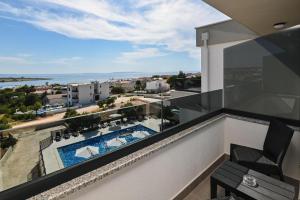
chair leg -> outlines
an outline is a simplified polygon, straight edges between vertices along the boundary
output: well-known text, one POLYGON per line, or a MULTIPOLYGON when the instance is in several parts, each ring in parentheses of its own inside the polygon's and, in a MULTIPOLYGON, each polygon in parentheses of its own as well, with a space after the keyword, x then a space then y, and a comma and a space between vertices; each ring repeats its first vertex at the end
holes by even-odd
POLYGON ((234 144, 230 144, 230 158, 229 159, 232 163, 233 159, 232 160, 233 153, 233 149, 237 146, 234 144))

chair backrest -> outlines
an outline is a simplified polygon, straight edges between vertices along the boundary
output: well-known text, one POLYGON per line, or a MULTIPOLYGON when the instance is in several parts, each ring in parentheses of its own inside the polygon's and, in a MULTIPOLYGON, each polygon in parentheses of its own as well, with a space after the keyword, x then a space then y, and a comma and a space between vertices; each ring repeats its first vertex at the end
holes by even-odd
POLYGON ((266 136, 263 148, 263 152, 265 156, 280 165, 281 165, 293 135, 294 131, 294 130, 290 128, 283 123, 275 119, 270 121, 270 125, 266 136))

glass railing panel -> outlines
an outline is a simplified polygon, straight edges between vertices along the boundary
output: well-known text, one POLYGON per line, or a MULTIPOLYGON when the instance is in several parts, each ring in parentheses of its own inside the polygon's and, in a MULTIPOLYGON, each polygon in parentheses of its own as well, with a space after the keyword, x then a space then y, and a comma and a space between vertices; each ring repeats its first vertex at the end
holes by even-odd
POLYGON ((141 102, 140 105, 133 106, 128 103, 128 106, 124 105, 119 108, 90 114, 86 114, 69 118, 54 121, 54 122, 19 128, 15 128, 1 131, 1 160, 0 171, 1 177, 0 192, 25 182, 37 179, 42 176, 58 171, 65 168, 80 164, 94 158, 106 155, 112 152, 160 133, 161 121, 159 118, 161 104, 158 99, 157 102, 149 103, 145 103, 141 102))
POLYGON ((182 94, 182 97, 172 97, 163 101, 162 109, 163 123, 163 130, 168 130, 173 128, 187 123, 199 118, 200 117, 213 112, 222 108, 222 90, 218 90, 205 93, 200 93, 181 91, 176 91, 182 94))
POLYGON ((278 32, 239 44, 225 49, 224 52, 224 102, 226 108, 284 118, 295 120, 300 120, 300 59, 299 55, 300 47, 300 27, 278 32))
POLYGON ((201 92, 201 76, 199 75, 200 76, 195 76, 188 78, 176 78, 176 80, 174 82, 174 88, 177 90, 182 90, 194 92, 201 92))
POLYGON ((0 192, 31 180, 36 180, 41 177, 63 169, 82 164, 103 156, 107 156, 119 150, 138 143, 156 136, 174 128, 174 134, 176 133, 175 128, 190 122, 200 117, 222 108, 222 90, 207 93, 203 93, 184 91, 174 91, 168 95, 159 95, 152 99, 146 98, 142 101, 133 101, 135 105, 129 101, 120 105, 107 107, 100 105, 105 111, 87 114, 78 114, 73 117, 58 119, 54 121, 4 130, 0 132, 1 145, 0 186, 0 192), (150 103, 145 102, 145 99, 149 99, 150 103))

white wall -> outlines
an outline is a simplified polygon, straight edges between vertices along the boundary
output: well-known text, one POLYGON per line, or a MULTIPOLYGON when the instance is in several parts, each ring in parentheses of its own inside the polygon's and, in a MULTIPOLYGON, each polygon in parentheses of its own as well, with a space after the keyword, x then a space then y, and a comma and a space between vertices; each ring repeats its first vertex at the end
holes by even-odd
POLYGON ((67 99, 68 105, 72 105, 72 86, 71 85, 67 85, 67 99))
POLYGON ((100 83, 99 85, 100 99, 102 100, 108 98, 110 95, 110 86, 109 82, 102 82, 104 83, 100 83))
POLYGON ((83 105, 85 104, 89 104, 93 102, 94 102, 94 85, 92 84, 85 84, 83 85, 78 85, 78 92, 79 104, 83 105))
POLYGON ((191 181, 196 177, 221 155, 222 155, 224 150, 223 141, 224 119, 221 119, 216 122, 201 129, 177 142, 174 143, 169 146, 130 166, 108 177, 101 181, 78 192, 66 199, 91 200, 107 199, 110 200, 167 200, 173 197, 191 181))
MULTIPOLYGON (((213 45, 209 45, 208 48, 208 69, 204 68, 207 66, 203 65, 201 67, 201 76, 203 77, 201 80, 201 91, 203 92, 212 91, 214 90, 223 89, 224 86, 223 82, 224 78, 223 77, 224 73, 223 58, 223 52, 224 48, 232 46, 247 41, 245 40, 241 41, 238 41, 219 44, 213 45)), ((205 47, 201 47, 201 60, 202 63, 206 63, 204 59, 207 59, 205 51, 202 51, 205 47)))
POLYGON ((146 82, 146 86, 145 90, 150 91, 158 91, 159 93, 159 90, 164 91, 168 91, 170 89, 170 85, 163 80, 156 80, 154 81, 146 82))

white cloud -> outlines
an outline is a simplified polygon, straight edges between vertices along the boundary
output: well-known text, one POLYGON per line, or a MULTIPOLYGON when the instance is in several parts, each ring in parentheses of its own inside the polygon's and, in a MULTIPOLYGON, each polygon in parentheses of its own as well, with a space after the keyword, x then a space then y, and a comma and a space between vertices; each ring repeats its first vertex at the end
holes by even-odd
MULTIPOLYGON (((84 39, 101 39, 119 41, 127 41, 137 45, 158 45, 169 51, 182 52, 186 52, 193 56, 197 55, 195 48, 195 32, 194 27, 226 19, 227 17, 208 6, 200 0, 126 0, 119 1, 79 0, 22 0, 22 7, 7 3, 0 3, 0 14, 5 17, 26 22, 38 27, 70 37, 84 39)), ((133 53, 128 55, 135 55, 133 53)), ((139 50, 137 53, 143 50, 139 50)))
POLYGON ((24 53, 20 53, 16 55, 19 57, 26 58, 28 58, 34 56, 32 54, 24 53))
POLYGON ((142 59, 156 57, 167 55, 165 54, 167 53, 163 53, 156 48, 144 48, 142 49, 136 49, 135 51, 127 52, 123 52, 120 57, 117 58, 115 62, 120 63, 124 63, 129 64, 138 63, 136 62, 142 59))
POLYGON ((80 57, 75 56, 73 57, 68 57, 55 59, 53 60, 45 61, 45 63, 50 64, 66 65, 69 65, 74 64, 74 63, 79 61, 83 59, 80 57))
POLYGON ((9 65, 14 64, 22 65, 31 64, 29 63, 31 62, 26 59, 21 57, 15 56, 0 56, 0 63, 3 64, 9 65))
POLYGON ((51 64, 60 65, 71 65, 76 63, 77 62, 82 60, 84 58, 76 56, 71 57, 67 57, 52 59, 42 59, 35 57, 34 56, 30 54, 22 53, 23 54, 18 54, 15 56, 1 56, 0 54, 0 64, 12 66, 16 66, 39 65, 51 64))

